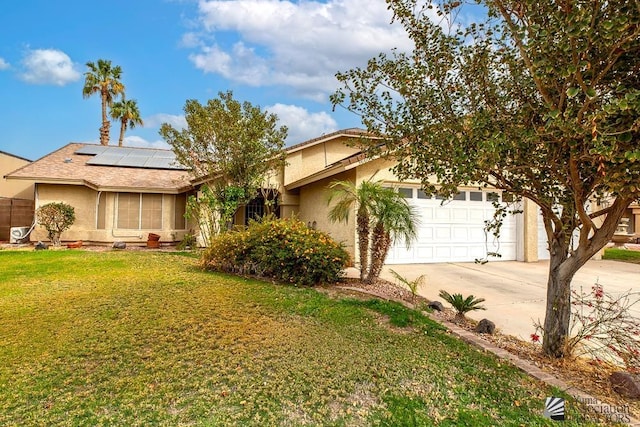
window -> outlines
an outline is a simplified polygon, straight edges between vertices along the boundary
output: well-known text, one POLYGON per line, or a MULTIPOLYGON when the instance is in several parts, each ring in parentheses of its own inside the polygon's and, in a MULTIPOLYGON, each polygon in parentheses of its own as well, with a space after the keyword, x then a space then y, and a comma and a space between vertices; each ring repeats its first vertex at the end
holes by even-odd
POLYGON ((142 194, 142 200, 141 229, 162 229, 162 194, 142 194))
POLYGON ((268 189, 262 189, 257 197, 253 198, 250 202, 245 205, 244 220, 245 225, 248 225, 250 220, 256 220, 261 218, 267 214, 273 214, 276 218, 280 218, 279 194, 277 191, 268 189))
POLYGON ((99 193, 97 211, 97 218, 96 229, 106 229, 106 194, 103 192, 99 193))
POLYGON ((430 199, 432 198, 431 195, 426 194, 424 190, 420 189, 419 188, 417 196, 419 200, 420 199, 430 199))
POLYGON ((122 193, 118 193, 117 204, 117 229, 162 229, 162 206, 163 194, 122 193))
POLYGON ((140 194, 136 193, 118 193, 118 211, 117 228, 122 229, 139 229, 140 209, 140 194))
POLYGON ((413 198, 413 189, 411 188, 398 188, 398 190, 397 190, 400 195, 405 198, 413 198))
POLYGON ((480 191, 470 191, 469 194, 470 198, 468 199, 471 201, 482 201, 483 199, 483 193, 480 191))
POLYGON ((457 194, 453 196, 453 200, 457 200, 462 201, 466 200, 466 192, 458 192, 457 194))
POLYGON ((500 201, 500 197, 499 193, 495 192, 488 192, 487 195, 487 201, 491 201, 491 202, 495 201, 498 202, 500 201))
POLYGON ((186 193, 175 195, 175 211, 174 228, 177 230, 182 230, 187 228, 186 220, 185 216, 186 210, 186 205, 187 197, 186 193))

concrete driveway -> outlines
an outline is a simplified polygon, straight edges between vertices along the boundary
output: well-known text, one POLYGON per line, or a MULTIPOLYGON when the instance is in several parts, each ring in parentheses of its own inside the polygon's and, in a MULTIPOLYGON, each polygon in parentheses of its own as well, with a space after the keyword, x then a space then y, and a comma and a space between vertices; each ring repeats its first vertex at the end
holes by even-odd
MULTIPOLYGON (((431 300, 439 300, 449 306, 437 296, 441 288, 450 293, 460 293, 465 297, 471 294, 477 297, 485 298, 486 311, 469 312, 468 317, 477 320, 484 318, 492 320, 500 331, 528 340, 534 331, 533 323, 539 319, 542 323, 544 319, 546 300, 546 287, 548 272, 548 261, 529 263, 510 261, 499 261, 481 265, 473 263, 451 263, 392 265, 384 267, 380 277, 393 282, 398 282, 388 270, 392 269, 410 281, 425 274, 425 283, 419 290, 419 294, 431 300)), ((581 286, 588 293, 595 282, 599 283, 608 294, 619 294, 631 289, 640 292, 640 264, 635 264, 604 260, 591 260, 577 272, 572 283, 573 288, 579 290, 581 286)), ((640 303, 634 307, 634 313, 640 318, 640 303)))

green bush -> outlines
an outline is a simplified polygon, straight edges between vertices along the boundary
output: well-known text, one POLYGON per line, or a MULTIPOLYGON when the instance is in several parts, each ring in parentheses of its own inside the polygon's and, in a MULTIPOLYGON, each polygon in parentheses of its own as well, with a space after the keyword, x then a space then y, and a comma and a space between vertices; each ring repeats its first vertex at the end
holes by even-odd
POLYGON ((60 246, 61 242, 60 237, 62 232, 70 228, 75 221, 75 211, 73 207, 63 202, 57 203, 54 202, 43 205, 36 210, 37 222, 47 230, 49 238, 55 246, 60 246))
POLYGON ((252 222, 246 230, 228 232, 214 238, 203 256, 203 266, 210 270, 246 274, 253 274, 282 282, 310 286, 323 283, 332 283, 338 280, 349 259, 345 250, 325 233, 308 228, 303 222, 295 219, 271 219, 258 222, 252 222))

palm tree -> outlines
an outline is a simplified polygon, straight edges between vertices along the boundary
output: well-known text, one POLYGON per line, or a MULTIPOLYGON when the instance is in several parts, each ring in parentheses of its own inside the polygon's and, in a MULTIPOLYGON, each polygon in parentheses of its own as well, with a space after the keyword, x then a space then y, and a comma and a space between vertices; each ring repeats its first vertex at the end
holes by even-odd
POLYGON ((413 240, 417 237, 417 213, 414 207, 408 204, 405 198, 393 189, 383 187, 377 195, 371 214, 375 224, 373 230, 371 238, 371 265, 365 282, 373 283, 379 276, 389 251, 393 242, 399 239, 403 239, 408 249, 413 240))
POLYGON ((365 279, 368 266, 370 226, 370 213, 372 210, 375 196, 383 187, 377 182, 364 181, 357 187, 354 182, 347 181, 333 181, 329 187, 331 190, 328 201, 329 205, 335 198, 338 202, 333 206, 329 212, 329 219, 333 222, 346 222, 352 209, 356 208, 356 218, 361 280, 365 279))
POLYGON ((119 94, 124 93, 124 86, 120 80, 122 72, 120 66, 111 67, 111 61, 107 60, 99 59, 97 63, 89 62, 85 65, 90 69, 85 74, 85 84, 83 88, 83 97, 87 98, 96 93, 100 93, 102 110, 102 125, 100 128, 100 143, 103 145, 109 145, 109 139, 110 123, 107 116, 107 106, 112 106, 113 98, 119 94))
POLYGON ((127 128, 133 129, 137 125, 143 125, 138 106, 136 100, 125 100, 124 93, 122 101, 114 102, 111 107, 110 112, 112 119, 116 120, 120 120, 121 124, 118 146, 122 146, 125 132, 127 128))

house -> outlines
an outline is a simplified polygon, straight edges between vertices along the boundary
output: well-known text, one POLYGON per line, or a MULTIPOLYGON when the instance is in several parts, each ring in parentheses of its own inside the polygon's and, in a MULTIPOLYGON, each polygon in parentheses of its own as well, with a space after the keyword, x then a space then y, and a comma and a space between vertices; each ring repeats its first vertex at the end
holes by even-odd
MULTIPOLYGON (((77 143, 70 143, 62 148, 10 173, 6 177, 9 182, 33 184, 36 207, 52 202, 64 202, 74 207, 77 221, 61 235, 64 241, 82 240, 87 243, 108 244, 118 240, 133 244, 146 242, 149 233, 159 234, 161 242, 176 242, 181 240, 188 231, 188 225, 185 219, 186 201, 192 190, 188 171, 176 164, 173 152, 169 150, 107 146, 77 143)), ((47 240, 47 232, 41 227, 36 227, 31 235, 31 241, 47 240)))
MULTIPOLYGON (((358 259, 356 239, 355 217, 346 223, 337 224, 329 222, 328 187, 333 180, 347 180, 358 184, 366 180, 381 180, 386 185, 396 188, 419 211, 420 221, 417 241, 408 249, 403 242, 396 242, 388 256, 387 263, 463 262, 485 257, 488 252, 499 252, 502 260, 534 261, 548 257, 545 235, 538 207, 525 200, 520 208, 524 213, 506 217, 499 241, 484 232, 484 221, 491 218, 494 212, 492 200, 502 200, 501 191, 470 186, 462 188, 451 201, 425 195, 418 181, 401 181, 392 172, 393 162, 385 158, 367 159, 358 147, 363 138, 372 138, 364 130, 347 128, 286 148, 286 164, 266 179, 258 196, 235 214, 234 224, 245 225, 251 219, 265 214, 265 199, 273 200, 274 212, 281 217, 296 216, 310 226, 328 232, 334 239, 343 243, 354 260, 358 259)), ((184 219, 186 198, 199 190, 206 180, 191 179, 188 171, 176 164, 172 151, 72 143, 8 175, 8 180, 24 180, 34 182, 37 206, 56 201, 63 201, 75 207, 77 222, 61 236, 66 240, 79 240, 102 244, 119 241, 142 244, 150 232, 160 234, 163 242, 179 242, 190 227, 184 219)), ((36 228, 31 241, 46 239, 44 231, 36 228)))
POLYGON ((11 231, 12 227, 30 227, 33 221, 34 213, 34 187, 33 183, 26 181, 8 181, 5 177, 5 175, 32 162, 30 160, 8 153, 0 151, 0 241, 10 241, 11 231))
POLYGON ((491 199, 502 200, 501 191, 470 186, 459 189, 459 193, 451 200, 428 196, 421 190, 419 181, 401 181, 391 172, 395 162, 383 158, 367 159, 358 147, 361 137, 370 138, 365 131, 358 129, 346 129, 322 136, 288 148, 287 153, 287 162, 282 174, 282 195, 288 210, 307 223, 327 232, 335 239, 344 243, 353 258, 357 259, 357 239, 354 216, 347 224, 333 224, 328 219, 328 213, 331 207, 327 205, 328 187, 333 180, 347 180, 358 184, 367 180, 382 181, 386 185, 396 188, 419 213, 420 221, 417 239, 408 250, 404 242, 396 242, 388 256, 386 264, 472 261, 486 256, 487 252, 499 252, 502 260, 534 261, 549 258, 544 230, 539 210, 534 203, 525 200, 520 207, 522 214, 511 215, 505 218, 500 239, 496 241, 491 234, 487 235, 484 230, 484 221, 491 218, 495 210, 491 199))

